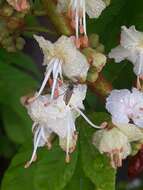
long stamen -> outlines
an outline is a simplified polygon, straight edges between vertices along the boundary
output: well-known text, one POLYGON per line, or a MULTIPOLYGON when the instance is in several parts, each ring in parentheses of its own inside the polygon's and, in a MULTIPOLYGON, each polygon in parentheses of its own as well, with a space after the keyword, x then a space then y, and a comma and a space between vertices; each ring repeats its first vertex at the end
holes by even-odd
POLYGON ((37 124, 37 122, 34 122, 32 126, 32 132, 33 132, 37 124))
POLYGON ((137 83, 137 88, 140 89, 141 89, 141 85, 140 80, 141 71, 143 63, 143 57, 142 53, 139 53, 139 66, 138 70, 137 83))
POLYGON ((85 36, 87 36, 86 27, 86 11, 85 4, 85 0, 83 0, 83 24, 84 32, 85 36))
POLYGON ((25 168, 27 168, 31 165, 34 160, 35 162, 36 154, 37 150, 41 136, 41 128, 40 128, 35 135, 36 136, 34 140, 34 149, 32 155, 32 156, 29 162, 26 163, 25 168))
POLYGON ((72 106, 84 119, 88 122, 86 123, 90 123, 88 124, 95 128, 99 129, 103 128, 92 123, 82 111, 76 107, 72 105, 72 106))
MULTIPOLYGON (((79 37, 79 11, 77 5, 75 10, 76 10, 75 16, 76 30, 76 39, 77 43, 78 43, 79 37)), ((78 45, 78 44, 77 44, 77 45, 78 45)))
POLYGON ((54 95, 57 83, 58 79, 58 75, 62 76, 61 75, 61 61, 59 60, 57 60, 57 63, 56 61, 53 69, 53 82, 51 95, 51 99, 55 98, 54 97, 54 95))
POLYGON ((69 6, 72 10, 72 25, 74 26, 76 33, 76 42, 75 40, 77 48, 79 48, 81 44, 82 45, 85 47, 89 46, 88 45, 88 40, 86 28, 86 7, 85 0, 71 0, 70 2, 70 6, 69 6), (83 35, 85 36, 80 36, 80 34, 83 35), (73 24, 74 23, 76 24, 73 24))
POLYGON ((70 115, 68 119, 67 132, 67 139, 66 152, 66 161, 68 164, 70 160, 69 153, 70 139, 70 126, 71 122, 70 119, 70 115))
POLYGON ((47 70, 44 80, 40 89, 36 96, 36 98, 40 96, 45 87, 50 76, 52 71, 52 65, 55 60, 56 59, 52 59, 49 64, 47 70))
POLYGON ((41 129, 41 133, 42 137, 46 143, 47 140, 46 135, 45 137, 43 126, 41 129))

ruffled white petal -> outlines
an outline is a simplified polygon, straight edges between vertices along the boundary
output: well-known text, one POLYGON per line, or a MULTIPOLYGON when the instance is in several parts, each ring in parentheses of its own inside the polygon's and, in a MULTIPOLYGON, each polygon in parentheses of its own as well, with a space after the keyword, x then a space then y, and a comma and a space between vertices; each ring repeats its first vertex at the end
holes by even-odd
POLYGON ((125 89, 123 90, 113 90, 108 98, 107 97, 106 104, 106 110, 107 108, 108 112, 110 112, 112 116, 112 120, 115 122, 124 123, 128 123, 129 121, 129 119, 126 113, 127 113, 128 105, 128 99, 130 95, 130 91, 125 89))
POLYGON ((134 64, 134 71, 137 76, 142 75, 143 75, 143 52, 139 52, 141 53, 136 54, 136 62, 134 64))
POLYGON ((86 2, 86 11, 90 18, 97 18, 101 15, 102 11, 106 8, 106 3, 105 5, 104 1, 100 0, 85 0, 86 2))
POLYGON ((121 41, 120 42, 122 47, 129 49, 135 48, 136 50, 136 48, 140 43, 142 39, 143 41, 143 33, 136 30, 135 27, 136 26, 132 26, 128 28, 126 26, 122 26, 121 39, 121 41))
POLYGON ((115 123, 122 123, 126 124, 132 121, 132 122, 139 127, 143 127, 143 93, 138 90, 139 89, 133 88, 131 93, 130 91, 126 89, 120 90, 113 90, 107 99, 106 104, 106 109, 111 113, 112 117, 112 121, 115 123))
POLYGON ((113 58, 116 60, 114 61, 118 63, 122 61, 123 61, 123 60, 128 58, 130 55, 130 51, 120 46, 115 47, 117 48, 113 48, 109 54, 109 58, 113 58))
POLYGON ((74 43, 71 38, 70 38, 63 36, 57 41, 56 45, 57 53, 58 51, 60 52, 60 56, 63 58, 64 62, 62 66, 62 70, 64 75, 69 78, 75 81, 75 80, 80 78, 85 79, 86 79, 87 74, 89 67, 89 65, 85 56, 81 53, 77 49, 74 43))
POLYGON ((120 62, 126 59, 132 62, 134 66, 134 71, 137 76, 143 75, 143 66, 142 68, 143 62, 143 32, 140 32, 135 29, 135 26, 132 26, 128 28, 126 26, 122 26, 121 38, 120 45, 113 49, 111 51, 109 54, 109 58, 114 58, 115 60, 115 62, 120 62))
POLYGON ((37 41, 42 49, 44 56, 44 65, 48 65, 49 63, 53 58, 56 59, 60 60, 62 64, 61 67, 61 68, 63 75, 72 80, 76 81, 77 79, 81 79, 85 80, 86 78, 89 67, 88 61, 87 60, 85 56, 78 50, 77 49, 74 43, 71 38, 65 37, 67 36, 62 36, 53 44, 49 41, 44 39, 43 37, 35 36, 34 36, 37 41))
POLYGON ((114 126, 115 124, 117 128, 124 134, 128 137, 129 142, 138 141, 143 139, 143 135, 142 131, 138 128, 137 129, 136 125, 130 124, 118 123, 114 123, 114 126))

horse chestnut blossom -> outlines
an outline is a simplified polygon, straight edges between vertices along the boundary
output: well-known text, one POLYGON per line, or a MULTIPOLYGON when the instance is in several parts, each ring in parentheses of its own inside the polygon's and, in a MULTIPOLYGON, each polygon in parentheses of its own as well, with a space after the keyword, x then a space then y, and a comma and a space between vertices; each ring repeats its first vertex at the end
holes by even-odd
POLYGON ((138 78, 137 83, 137 84, 140 89, 140 83, 139 78, 142 78, 143 76, 143 32, 137 31, 135 28, 135 26, 132 26, 128 28, 126 26, 122 26, 121 36, 120 45, 113 49, 111 51, 109 54, 109 58, 114 58, 116 62, 120 62, 126 59, 132 62, 134 66, 134 71, 138 78))
POLYGON ((8 3, 16 10, 20 12, 27 10, 30 8, 30 5, 28 1, 26 0, 7 0, 8 3))
POLYGON ((110 130, 106 129, 101 130, 96 132, 93 137, 93 145, 99 150, 101 154, 106 153, 110 158, 112 167, 114 168, 121 167, 122 165, 122 160, 126 158, 131 152, 131 147, 129 142, 127 136, 126 136, 116 128, 115 127, 111 129, 110 130))
POLYGON ((127 156, 131 154, 132 149, 130 143, 133 142, 142 141, 143 139, 143 133, 141 129, 143 126, 143 93, 138 90, 139 89, 133 88, 132 91, 126 90, 128 89, 117 90, 113 90, 109 96, 106 101, 106 108, 111 115, 112 117, 112 123, 107 126, 106 128, 99 131, 95 132, 93 139, 93 143, 96 147, 101 153, 107 153, 109 156, 111 160, 111 164, 113 168, 121 167, 122 165, 122 160, 126 158, 127 156))
POLYGON ((114 168, 121 167, 122 165, 122 160, 126 158, 130 155, 132 150, 131 147, 130 143, 136 141, 143 139, 143 134, 135 125, 131 124, 124 124, 116 123, 114 127, 114 124, 110 130, 110 128, 106 128, 96 132, 95 133, 93 137, 93 143, 95 146, 100 152, 101 153, 106 153, 110 158, 112 167, 114 168))
POLYGON ((102 0, 58 0, 57 8, 59 12, 69 12, 69 16, 71 19, 71 24, 76 31, 76 43, 77 47, 80 47, 80 42, 81 40, 79 38, 79 33, 84 35, 83 39, 83 43, 87 45, 88 44, 88 40, 86 28, 86 12, 90 18, 98 18, 102 12, 106 7, 106 5, 104 1, 102 0))
POLYGON ((43 65, 47 65, 45 76, 45 78, 41 87, 37 95, 38 96, 41 94, 51 74, 52 74, 53 83, 52 85, 51 100, 54 96, 54 92, 58 85, 58 79, 62 81, 62 77, 63 75, 69 79, 75 82, 79 80, 85 81, 89 67, 88 61, 87 60, 85 56, 78 50, 77 49, 74 43, 71 38, 65 36, 61 36, 55 43, 51 43, 50 41, 46 40, 41 36, 36 36, 37 35, 34 36, 42 50, 44 55, 44 61, 43 65))
POLYGON ((127 89, 117 90, 113 90, 107 99, 106 104, 106 108, 108 111, 112 116, 112 122, 119 123, 127 124, 128 123, 133 123, 138 127, 143 128, 143 93, 137 89, 135 88, 133 88, 131 92, 127 89))
POLYGON ((50 145, 50 141, 47 139, 49 139, 51 134, 54 133, 58 135, 61 148, 65 151, 66 151, 66 160, 68 163, 70 159, 69 154, 73 152, 75 148, 77 139, 77 135, 76 131, 75 122, 76 118, 80 115, 82 115, 87 122, 93 127, 97 128, 101 128, 92 123, 84 114, 80 109, 84 109, 83 100, 84 100, 86 95, 87 87, 86 85, 74 85, 73 92, 67 104, 65 100, 66 91, 68 86, 67 84, 63 84, 59 89, 59 96, 51 101, 51 97, 50 94, 42 95, 41 95, 36 99, 28 104, 24 104, 26 107, 30 116, 34 123, 33 126, 33 132, 36 126, 36 131, 34 134, 34 148, 33 153, 31 159, 26 165, 26 167, 30 166, 30 165, 34 160, 35 162, 37 148, 40 146, 44 146, 45 144, 50 145))

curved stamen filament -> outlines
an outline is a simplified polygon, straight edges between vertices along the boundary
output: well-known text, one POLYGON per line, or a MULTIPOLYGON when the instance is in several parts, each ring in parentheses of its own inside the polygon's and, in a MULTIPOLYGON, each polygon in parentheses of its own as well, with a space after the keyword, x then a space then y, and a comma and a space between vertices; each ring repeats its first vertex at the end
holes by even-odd
POLYGON ((29 162, 26 163, 25 168, 28 168, 32 163, 33 162, 34 162, 36 158, 36 154, 37 150, 40 140, 40 139, 42 135, 41 128, 40 128, 36 131, 34 139, 34 149, 32 155, 32 156, 29 162))
POLYGON ((85 0, 71 0, 70 2, 70 6, 69 6, 71 10, 72 14, 71 13, 72 24, 72 26, 74 22, 75 24, 75 26, 74 26, 76 33, 76 44, 78 48, 80 45, 79 33, 84 35, 84 39, 85 38, 83 43, 86 43, 87 42, 87 38, 86 23, 86 11, 85 0))
POLYGON ((49 63, 47 69, 44 80, 42 84, 38 93, 36 94, 36 98, 38 98, 40 96, 44 89, 49 79, 51 74, 53 75, 53 81, 52 88, 51 99, 53 99, 55 90, 56 88, 57 83, 58 79, 58 75, 62 81, 62 71, 61 64, 62 66, 62 61, 56 58, 53 58, 49 63))
POLYGON ((73 108, 74 109, 85 119, 87 123, 90 123, 88 124, 95 128, 100 129, 101 129, 103 128, 92 123, 82 111, 78 108, 72 105, 71 105, 73 108))

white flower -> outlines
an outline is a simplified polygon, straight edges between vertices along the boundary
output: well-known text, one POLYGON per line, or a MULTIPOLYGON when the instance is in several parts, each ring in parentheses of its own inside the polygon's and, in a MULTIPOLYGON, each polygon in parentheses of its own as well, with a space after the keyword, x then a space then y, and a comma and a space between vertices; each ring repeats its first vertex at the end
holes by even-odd
POLYGON ((115 121, 112 125, 106 128, 96 132, 95 133, 93 137, 93 143, 96 147, 101 153, 107 153, 107 155, 109 155, 111 160, 111 164, 114 168, 122 166, 122 160, 126 158, 127 156, 131 154, 131 147, 130 143, 132 142, 139 141, 143 139, 143 135, 142 131, 138 128, 137 129, 136 125, 123 123, 115 123, 115 121))
POLYGON ((85 80, 86 80, 87 73, 89 68, 89 65, 85 56, 77 50, 72 39, 65 36, 60 37, 55 43, 51 43, 50 41, 46 40, 41 36, 34 36, 42 50, 44 55, 44 65, 47 65, 46 73, 45 74, 45 78, 41 87, 37 95, 37 97, 41 94, 51 74, 53 75, 53 81, 51 97, 52 98, 54 97, 54 93, 56 88, 58 84, 58 79, 59 77, 62 81, 62 74, 68 78, 74 81, 76 81, 80 79, 85 80))
POLYGON ((131 152, 131 147, 129 142, 127 136, 126 136, 115 127, 111 129, 104 129, 96 132, 93 137, 93 143, 95 146, 100 152, 101 153, 105 153, 109 156, 111 160, 111 164, 113 168, 121 167, 122 165, 122 160, 126 158, 131 152))
POLYGON ((106 5, 104 1, 102 0, 58 0, 57 9, 58 7, 59 12, 67 12, 68 9, 70 9, 70 16, 72 20, 72 24, 76 30, 76 34, 77 46, 80 46, 78 45, 79 41, 79 32, 82 34, 84 34, 84 41, 87 41, 86 23, 86 12, 90 18, 98 18, 102 12, 106 7, 106 5))
POLYGON ((120 62, 125 59, 126 59, 132 62, 134 66, 134 71, 137 76, 139 76, 143 75, 143 32, 137 31, 135 28, 135 26, 132 26, 128 28, 126 26, 122 26, 122 30, 121 35, 120 45, 110 51, 109 56, 110 58, 114 58, 116 62, 120 62))
POLYGON ((26 106, 26 107, 31 118, 34 122, 34 128, 36 124, 40 127, 36 130, 40 132, 35 133, 36 137, 34 136, 34 148, 31 160, 28 162, 28 166, 33 162, 35 157, 37 148, 42 145, 45 143, 47 131, 48 131, 48 135, 49 135, 53 132, 58 135, 58 136, 60 140, 60 146, 65 150, 66 148, 66 161, 69 161, 69 154, 75 148, 76 140, 77 135, 76 134, 75 119, 80 115, 82 115, 87 122, 93 127, 97 128, 101 128, 92 123, 84 114, 80 109, 84 109, 83 100, 84 100, 86 95, 87 87, 86 85, 74 85, 72 94, 67 103, 67 105, 65 101, 65 97, 68 90, 68 86, 67 84, 63 84, 59 89, 59 96, 55 99, 51 100, 50 94, 46 95, 41 95, 36 99, 27 105, 26 106))
POLYGON ((133 88, 131 93, 130 91, 126 89, 118 90, 113 90, 107 99, 106 103, 106 107, 107 109, 111 114, 113 123, 121 123, 126 124, 130 122, 132 122, 139 127, 143 127, 143 93, 138 90, 135 88, 133 88))

